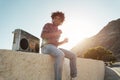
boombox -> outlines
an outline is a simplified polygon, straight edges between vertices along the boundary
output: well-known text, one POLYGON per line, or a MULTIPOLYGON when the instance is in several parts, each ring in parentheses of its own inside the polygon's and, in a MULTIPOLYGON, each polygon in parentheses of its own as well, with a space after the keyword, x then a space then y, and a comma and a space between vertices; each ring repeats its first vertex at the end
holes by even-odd
POLYGON ((13 31, 14 35, 13 42, 12 50, 18 51, 31 52, 39 53, 39 38, 38 38, 23 30, 19 29, 15 29, 14 33, 13 31))

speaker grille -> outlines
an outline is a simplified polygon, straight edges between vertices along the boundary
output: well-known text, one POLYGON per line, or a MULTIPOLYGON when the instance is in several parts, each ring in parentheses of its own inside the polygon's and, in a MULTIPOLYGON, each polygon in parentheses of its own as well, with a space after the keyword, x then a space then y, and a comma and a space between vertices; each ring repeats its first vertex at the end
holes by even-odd
POLYGON ((21 39, 20 43, 20 47, 24 50, 26 50, 29 46, 28 40, 26 38, 22 38, 24 39, 21 39))

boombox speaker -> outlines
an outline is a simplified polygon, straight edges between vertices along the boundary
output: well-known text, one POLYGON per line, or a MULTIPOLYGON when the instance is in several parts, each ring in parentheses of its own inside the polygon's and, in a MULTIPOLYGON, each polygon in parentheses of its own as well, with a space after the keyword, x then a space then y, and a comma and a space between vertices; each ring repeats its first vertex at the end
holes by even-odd
POLYGON ((13 42, 12 50, 18 51, 31 52, 39 53, 39 38, 36 37, 23 30, 19 29, 15 29, 14 33, 13 31, 14 35, 13 42))

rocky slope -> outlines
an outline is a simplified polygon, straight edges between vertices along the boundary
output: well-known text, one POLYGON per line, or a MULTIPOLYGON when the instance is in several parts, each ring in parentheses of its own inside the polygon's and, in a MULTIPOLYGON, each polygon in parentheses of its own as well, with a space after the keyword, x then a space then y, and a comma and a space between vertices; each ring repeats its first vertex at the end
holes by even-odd
POLYGON ((78 56, 82 56, 82 54, 90 48, 100 46, 102 46, 111 51, 113 52, 111 53, 114 53, 116 57, 120 60, 120 19, 116 19, 118 20, 114 20, 110 22, 97 34, 92 37, 89 38, 80 43, 74 47, 73 46, 72 51, 76 52, 78 55, 78 56))

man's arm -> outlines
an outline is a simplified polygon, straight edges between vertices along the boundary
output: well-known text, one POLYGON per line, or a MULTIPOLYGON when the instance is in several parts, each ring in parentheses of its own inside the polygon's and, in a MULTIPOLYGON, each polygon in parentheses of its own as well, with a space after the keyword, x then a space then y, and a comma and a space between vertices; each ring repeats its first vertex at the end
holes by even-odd
POLYGON ((44 38, 53 38, 57 36, 60 36, 61 32, 61 31, 54 32, 50 33, 44 31, 41 33, 41 37, 44 38))
POLYGON ((63 44, 68 42, 68 38, 65 38, 63 41, 59 42, 58 41, 58 46, 59 46, 63 44))

